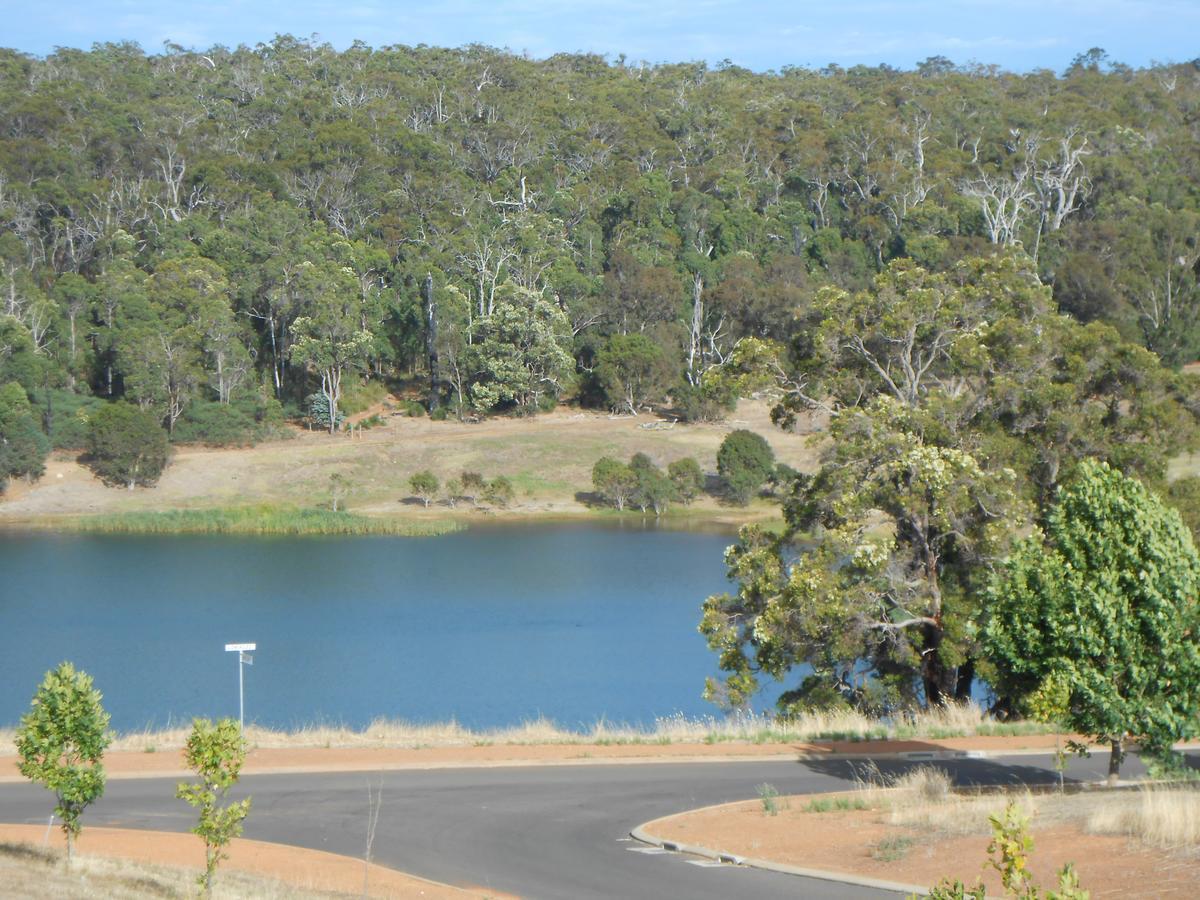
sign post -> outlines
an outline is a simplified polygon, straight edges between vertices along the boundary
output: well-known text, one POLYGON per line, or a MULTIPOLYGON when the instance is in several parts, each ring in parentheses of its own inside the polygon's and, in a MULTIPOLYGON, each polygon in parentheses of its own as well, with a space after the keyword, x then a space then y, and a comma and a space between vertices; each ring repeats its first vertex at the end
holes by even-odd
POLYGON ((225 645, 225 652, 238 652, 239 692, 239 721, 241 730, 244 734, 244 665, 253 665, 253 658, 248 652, 256 650, 256 643, 231 643, 225 645))

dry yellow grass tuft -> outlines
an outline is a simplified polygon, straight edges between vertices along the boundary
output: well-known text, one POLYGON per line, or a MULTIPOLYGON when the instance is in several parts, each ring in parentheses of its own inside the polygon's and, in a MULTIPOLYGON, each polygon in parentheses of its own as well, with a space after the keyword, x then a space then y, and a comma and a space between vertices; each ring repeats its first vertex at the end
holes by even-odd
POLYGON ((1094 810, 1087 820, 1087 829, 1093 833, 1128 835, 1150 846, 1166 850, 1196 852, 1200 851, 1200 790, 1188 788, 1148 786, 1136 792, 1125 792, 1125 796, 1114 796, 1112 801, 1094 810))
MULTIPOLYGON (((68 869, 63 852, 17 843, 0 843, 0 868, 4 872, 0 881, 4 896, 34 898, 68 898, 86 900, 119 897, 123 900, 156 900, 196 896, 196 872, 188 869, 149 865, 125 860, 83 855, 77 856, 68 869)), ((219 900, 278 900, 343 897, 343 894, 307 891, 272 879, 256 877, 233 871, 221 872, 212 895, 219 900)))

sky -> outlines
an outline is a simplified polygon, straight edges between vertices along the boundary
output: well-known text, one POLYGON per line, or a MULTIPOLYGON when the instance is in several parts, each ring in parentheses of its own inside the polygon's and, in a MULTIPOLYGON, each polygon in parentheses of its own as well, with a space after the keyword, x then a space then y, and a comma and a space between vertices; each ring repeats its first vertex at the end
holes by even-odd
POLYGON ((481 43, 540 58, 560 52, 591 52, 653 63, 704 60, 714 64, 726 60, 757 71, 793 66, 885 64, 907 69, 930 56, 945 56, 957 63, 979 62, 1017 71, 1046 68, 1062 71, 1076 54, 1097 46, 1106 49, 1111 59, 1139 68, 1155 62, 1184 62, 1200 56, 1200 0, 841 0, 425 0, 217 0, 0 0, 0 45, 43 56, 58 46, 86 48, 97 42, 135 41, 149 52, 161 52, 165 40, 196 49, 268 42, 277 34, 319 38, 342 50, 357 38, 374 47, 394 44, 448 46, 481 43))

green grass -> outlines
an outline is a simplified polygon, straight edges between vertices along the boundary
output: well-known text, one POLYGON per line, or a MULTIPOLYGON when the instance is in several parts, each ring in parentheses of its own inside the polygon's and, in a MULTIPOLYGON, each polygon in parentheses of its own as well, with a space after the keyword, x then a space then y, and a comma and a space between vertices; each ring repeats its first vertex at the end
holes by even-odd
POLYGON ((904 858, 908 854, 914 843, 913 839, 907 836, 895 836, 885 838, 879 842, 872 848, 871 855, 875 860, 886 862, 893 862, 904 858))
POLYGON ((829 797, 814 799, 805 806, 803 812, 822 813, 837 811, 866 810, 871 807, 864 798, 856 797, 842 796, 840 797, 829 797))
POLYGON ((130 512, 84 517, 65 524, 84 532, 139 534, 191 534, 328 535, 375 535, 434 536, 459 530, 462 526, 454 521, 375 519, 351 513, 300 507, 260 505, 254 506, 151 512, 130 512))

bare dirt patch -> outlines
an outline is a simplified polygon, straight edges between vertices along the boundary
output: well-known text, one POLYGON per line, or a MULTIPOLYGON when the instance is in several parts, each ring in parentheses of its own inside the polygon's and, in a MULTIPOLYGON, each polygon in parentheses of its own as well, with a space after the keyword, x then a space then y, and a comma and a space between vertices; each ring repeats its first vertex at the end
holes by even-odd
MULTIPOLYGON (((988 839, 986 814, 981 817, 979 833, 965 834, 946 833, 935 828, 895 825, 878 809, 819 812, 805 812, 812 796, 778 798, 778 815, 768 816, 758 800, 684 813, 647 824, 645 830, 656 837, 743 856, 812 869, 847 873, 920 887, 932 886, 944 877, 958 878, 970 886, 982 875, 990 893, 1001 889, 998 875, 986 866, 988 839)), ((1194 897, 1200 880, 1200 857, 1194 852, 1172 852, 1145 847, 1131 838, 1086 833, 1083 823, 1035 815, 1032 828, 1034 846, 1029 868, 1041 885, 1056 886, 1058 869, 1072 861, 1084 886, 1094 898, 1147 897, 1178 898, 1194 897)))
MULTIPOLYGON (((614 418, 601 414, 564 409, 531 418, 494 418, 471 424, 392 415, 381 426, 350 435, 299 431, 292 440, 273 441, 250 448, 218 449, 179 447, 157 487, 132 491, 106 487, 68 453, 56 453, 48 462, 46 474, 34 485, 14 484, 0 501, 0 520, 15 523, 84 515, 255 504, 324 505, 329 501, 330 475, 341 474, 350 485, 347 508, 363 514, 412 518, 481 517, 487 514, 460 502, 454 511, 440 502, 429 509, 411 501, 408 480, 415 472, 428 468, 444 481, 466 469, 480 472, 485 478, 507 475, 516 487, 516 500, 507 517, 587 515, 593 463, 604 454, 627 460, 635 452, 645 452, 662 465, 684 456, 694 456, 706 472, 716 473, 715 453, 727 432, 746 427, 767 437, 780 461, 804 471, 813 468, 817 456, 805 433, 782 432, 770 423, 767 403, 745 400, 727 422, 672 426, 650 415, 614 418)), ((766 503, 746 510, 722 506, 715 498, 703 497, 689 511, 689 517, 734 522, 778 513, 766 503)))
MULTIPOLYGON (((223 862, 215 883, 215 896, 222 896, 222 873, 242 872, 282 882, 291 888, 272 893, 278 897, 292 896, 297 889, 317 895, 425 898, 432 900, 458 900, 470 897, 497 897, 496 892, 438 884, 345 856, 270 843, 240 839, 231 843, 229 858, 223 862)), ((94 856, 123 859, 162 866, 183 867, 198 875, 205 863, 202 842, 194 835, 109 828, 85 827, 77 844, 81 857, 94 856)), ((0 841, 42 846, 47 834, 44 826, 0 825, 0 841)), ((62 850, 64 844, 60 828, 49 834, 49 847, 62 850)), ((50 889, 30 896, 79 896, 50 889)), ((239 896, 254 896, 254 888, 248 894, 235 883, 231 892, 239 896)), ((5 883, 5 873, 0 869, 0 887, 5 883)), ((78 880, 67 890, 78 890, 78 880)))

